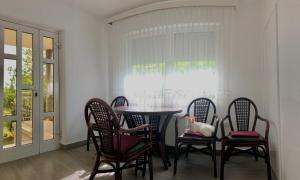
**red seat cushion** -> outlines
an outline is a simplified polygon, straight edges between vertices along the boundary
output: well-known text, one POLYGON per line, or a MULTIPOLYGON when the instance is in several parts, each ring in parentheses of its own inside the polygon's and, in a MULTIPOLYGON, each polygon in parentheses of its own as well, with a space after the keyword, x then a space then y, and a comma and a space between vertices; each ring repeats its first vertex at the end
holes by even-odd
POLYGON ((141 139, 139 137, 135 136, 123 135, 119 135, 121 136, 114 136, 113 143, 114 148, 117 152, 118 150, 118 146, 117 141, 118 143, 117 139, 118 137, 120 138, 119 141, 120 142, 119 153, 124 154, 129 150, 139 143, 140 143, 141 139))
POLYGON ((186 130, 184 134, 184 135, 189 136, 195 136, 200 137, 204 137, 204 135, 203 134, 199 132, 195 132, 190 130, 186 130))
POLYGON ((248 137, 252 138, 251 137, 255 138, 260 136, 260 134, 255 131, 232 131, 228 134, 232 137, 248 137))

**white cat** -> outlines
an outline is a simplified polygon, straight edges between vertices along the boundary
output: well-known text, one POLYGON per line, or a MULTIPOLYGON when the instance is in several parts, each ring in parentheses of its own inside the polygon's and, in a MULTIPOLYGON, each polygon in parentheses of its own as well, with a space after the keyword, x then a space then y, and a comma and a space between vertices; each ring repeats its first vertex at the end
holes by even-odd
POLYGON ((207 137, 213 136, 211 135, 213 134, 215 130, 214 126, 212 126, 208 124, 200 122, 196 122, 195 117, 193 116, 188 116, 190 117, 186 117, 188 118, 189 126, 189 130, 193 132, 198 132, 207 137))

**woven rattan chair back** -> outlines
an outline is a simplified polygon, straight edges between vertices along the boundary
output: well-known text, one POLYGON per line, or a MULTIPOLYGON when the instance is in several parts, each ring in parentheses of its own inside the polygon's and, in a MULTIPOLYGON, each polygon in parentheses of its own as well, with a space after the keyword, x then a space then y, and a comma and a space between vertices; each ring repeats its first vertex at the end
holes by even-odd
POLYGON ((129 103, 126 97, 124 96, 119 96, 117 97, 112 101, 111 106, 112 107, 127 106, 129 106, 129 103))
POLYGON ((237 130, 240 131, 249 131, 249 128, 251 113, 254 113, 254 121, 252 129, 253 130, 255 129, 258 112, 257 108, 254 102, 251 100, 247 98, 243 97, 235 99, 231 102, 228 108, 228 112, 230 125, 232 130, 234 130, 232 123, 233 117, 235 118, 237 130), (232 108, 234 108, 234 111, 232 111, 232 108), (253 109, 254 111, 251 110, 253 109))
MULTIPOLYGON (((198 122, 207 123, 208 117, 210 110, 211 107, 214 115, 215 113, 216 115, 216 107, 215 105, 210 99, 206 98, 196 98, 198 99, 194 99, 189 105, 187 109, 187 113, 188 115, 192 115, 194 116, 196 121, 198 122)), ((212 120, 213 122, 214 117, 212 116, 213 119, 212 120)))
POLYGON ((102 153, 113 156, 116 153, 113 146, 113 141, 114 135, 116 135, 120 127, 116 115, 108 104, 104 101, 100 99, 94 98, 90 100, 86 103, 85 110, 85 116, 86 122, 90 130, 96 149, 99 149, 102 153), (90 113, 91 115, 95 121, 96 126, 97 128, 96 129, 92 129, 92 123, 90 122, 91 118, 89 115, 90 113), (100 138, 100 143, 96 140, 96 136, 100 138), (95 135, 95 131, 99 134, 100 135, 95 135))

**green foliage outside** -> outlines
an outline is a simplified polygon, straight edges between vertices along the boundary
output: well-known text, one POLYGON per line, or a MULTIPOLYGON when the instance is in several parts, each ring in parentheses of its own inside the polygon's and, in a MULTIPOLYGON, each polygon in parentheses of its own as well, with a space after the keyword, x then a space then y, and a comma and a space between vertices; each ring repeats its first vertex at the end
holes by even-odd
POLYGON ((165 63, 155 63, 151 64, 138 64, 133 66, 133 72, 137 74, 144 73, 150 73, 148 74, 162 73, 162 75, 165 71, 165 63))
POLYGON ((182 72, 182 73, 187 71, 200 70, 207 70, 216 68, 216 61, 212 60, 198 61, 185 61, 181 60, 183 61, 176 61, 175 66, 175 70, 178 72, 182 72))
MULTIPOLYGON (((214 60, 203 60, 193 61, 177 60, 174 65, 176 70, 174 71, 184 73, 182 72, 197 70, 207 70, 216 68, 216 61, 214 60)), ((133 72, 137 74, 146 74, 144 73, 154 74, 161 73, 161 74, 165 73, 166 69, 166 64, 164 63, 154 63, 150 64, 141 64, 133 65, 133 72)))
MULTIPOLYGON (((12 67, 8 67, 7 70, 10 78, 7 84, 5 84, 4 89, 4 94, 3 115, 5 116, 9 116, 16 115, 16 69, 12 67)), ((22 83, 25 85, 32 85, 32 49, 23 48, 22 71, 22 83)), ((31 117, 32 111, 32 92, 30 91, 23 91, 22 94, 22 114, 23 118, 29 117, 31 117)), ((13 122, 4 122, 3 127, 3 144, 5 145, 14 143, 15 133, 15 126, 13 122)))

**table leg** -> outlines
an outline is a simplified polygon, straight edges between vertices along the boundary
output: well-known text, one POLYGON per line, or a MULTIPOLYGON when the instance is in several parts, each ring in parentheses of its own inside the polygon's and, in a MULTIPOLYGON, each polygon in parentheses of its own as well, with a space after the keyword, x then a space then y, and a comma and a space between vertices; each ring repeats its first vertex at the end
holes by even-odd
POLYGON ((170 166, 171 166, 171 162, 170 161, 167 153, 166 150, 165 138, 167 127, 173 115, 174 114, 168 114, 163 123, 163 125, 161 131, 161 141, 162 147, 161 145, 162 151, 161 149, 162 153, 162 157, 164 165, 164 167, 167 171, 169 165, 170 166))

